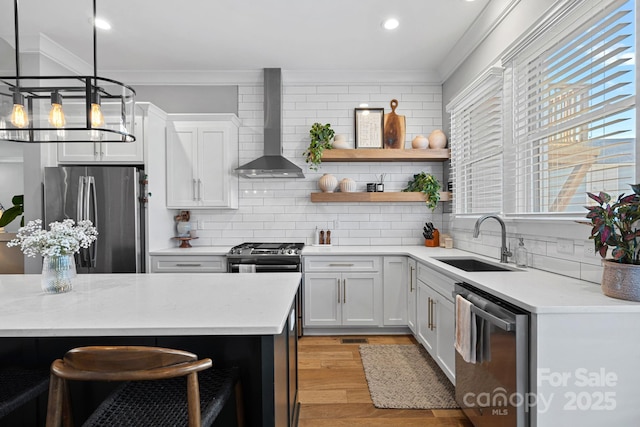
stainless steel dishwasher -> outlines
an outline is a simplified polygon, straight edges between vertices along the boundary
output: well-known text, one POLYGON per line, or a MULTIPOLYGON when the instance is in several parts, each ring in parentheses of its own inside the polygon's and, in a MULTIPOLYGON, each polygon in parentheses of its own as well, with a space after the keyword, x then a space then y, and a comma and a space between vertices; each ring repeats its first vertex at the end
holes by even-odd
POLYGON ((477 360, 466 361, 460 353, 456 351, 455 369, 456 375, 456 400, 475 427, 529 427, 529 313, 466 283, 455 283, 454 298, 458 295, 471 303, 470 309, 475 338, 471 344, 477 354, 477 360))

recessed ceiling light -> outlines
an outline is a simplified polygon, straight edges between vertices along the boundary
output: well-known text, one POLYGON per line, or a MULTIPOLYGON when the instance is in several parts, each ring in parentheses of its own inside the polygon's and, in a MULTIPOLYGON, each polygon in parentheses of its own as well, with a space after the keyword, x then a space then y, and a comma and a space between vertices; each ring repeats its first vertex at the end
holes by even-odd
POLYGON ((392 30, 396 29, 399 25, 399 21, 395 18, 389 18, 384 21, 382 25, 383 25, 384 28, 388 30, 392 30))
POLYGON ((109 30, 112 28, 111 27, 110 23, 105 20, 101 18, 96 18, 95 21, 95 26, 100 29, 105 30, 109 30))

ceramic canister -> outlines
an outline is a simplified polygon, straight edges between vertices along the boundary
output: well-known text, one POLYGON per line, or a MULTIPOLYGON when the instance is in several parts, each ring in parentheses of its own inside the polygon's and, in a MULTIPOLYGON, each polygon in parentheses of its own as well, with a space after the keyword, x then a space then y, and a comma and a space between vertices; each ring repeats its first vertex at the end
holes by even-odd
POLYGON ((426 137, 422 135, 417 135, 412 141, 412 148, 417 149, 425 149, 429 147, 429 139, 426 137))
POLYGON ((338 149, 346 149, 350 148, 349 144, 347 141, 345 136, 340 134, 336 134, 338 135, 335 135, 334 140, 332 144, 332 147, 338 149))

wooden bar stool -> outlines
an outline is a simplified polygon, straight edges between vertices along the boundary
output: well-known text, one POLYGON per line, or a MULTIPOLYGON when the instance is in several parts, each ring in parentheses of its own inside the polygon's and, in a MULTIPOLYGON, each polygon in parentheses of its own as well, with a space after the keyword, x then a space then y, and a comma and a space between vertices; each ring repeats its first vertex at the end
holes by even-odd
POLYGON ((14 410, 46 391, 49 383, 49 374, 46 369, 42 370, 30 369, 14 367, 0 368, 0 418, 2 418, 14 410))
POLYGON ((67 352, 63 359, 55 360, 51 366, 51 379, 46 423, 47 427, 72 426, 68 381, 120 381, 124 382, 91 414, 84 426, 187 426, 191 427, 210 426, 235 391, 237 425, 243 426, 242 395, 237 368, 221 369, 211 369, 212 363, 211 359, 198 360, 196 355, 185 351, 155 347, 131 346, 96 346, 75 348, 67 352))

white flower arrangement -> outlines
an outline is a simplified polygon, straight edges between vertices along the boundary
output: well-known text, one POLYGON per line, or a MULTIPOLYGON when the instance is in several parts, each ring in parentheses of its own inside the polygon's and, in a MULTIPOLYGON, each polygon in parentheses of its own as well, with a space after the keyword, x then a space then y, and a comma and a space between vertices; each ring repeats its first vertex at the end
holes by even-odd
POLYGON ((88 248, 97 238, 98 232, 90 220, 78 221, 77 226, 74 220, 70 219, 66 219, 61 222, 53 222, 49 224, 50 231, 42 229, 42 220, 38 219, 33 221, 29 221, 26 226, 20 228, 15 238, 7 243, 7 247, 20 246, 23 253, 30 257, 34 257, 38 254, 51 257, 55 256, 70 255, 79 252, 80 248, 88 248))

